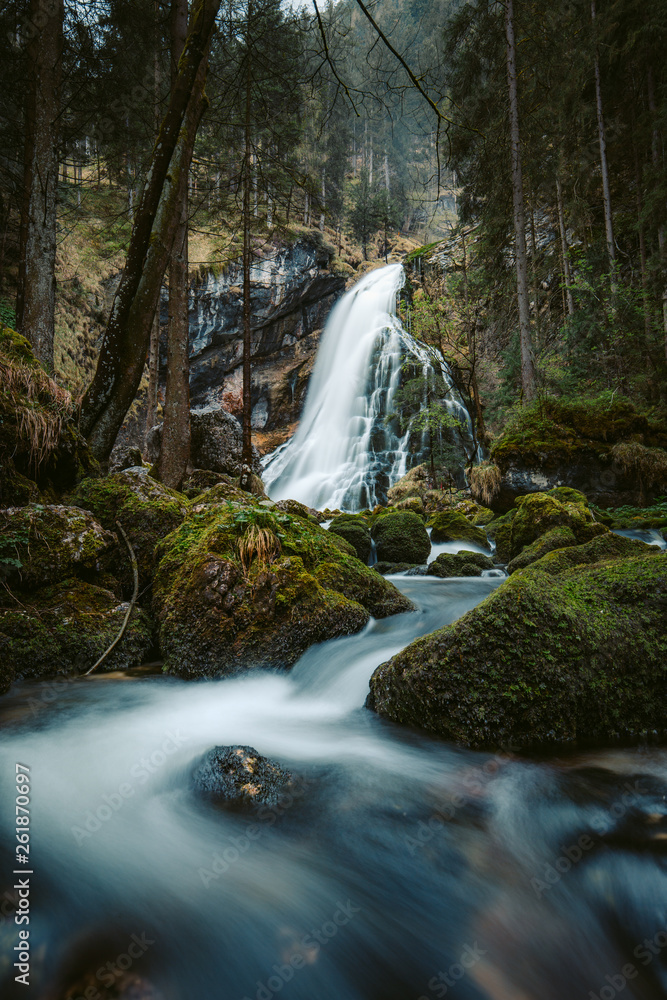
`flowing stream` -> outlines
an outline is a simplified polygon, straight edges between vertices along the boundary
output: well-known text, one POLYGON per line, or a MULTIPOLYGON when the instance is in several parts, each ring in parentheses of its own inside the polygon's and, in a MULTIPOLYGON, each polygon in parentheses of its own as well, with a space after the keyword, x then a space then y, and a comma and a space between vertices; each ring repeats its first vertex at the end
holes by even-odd
POLYGON ((603 1000, 624 980, 623 999, 666 996, 667 874, 665 855, 667 752, 657 749, 597 751, 559 760, 521 760, 508 748, 483 753, 464 750, 387 723, 363 707, 374 667, 416 637, 454 620, 489 594, 503 580, 395 577, 420 610, 369 624, 362 633, 311 648, 289 674, 262 672, 201 684, 160 677, 126 678, 111 676, 17 686, 2 701, 2 865, 0 942, 2 995, 48 999, 116 997, 132 975, 136 990, 121 995, 155 1000, 412 1000, 448 996, 461 1000, 589 1000, 589 991, 603 1000), (197 798, 190 785, 191 769, 208 747, 247 744, 292 770, 296 783, 291 798, 255 817, 215 809, 197 798), (17 929, 12 918, 14 763, 31 767, 31 986, 14 986, 11 964, 17 929))
POLYGON ((405 331, 396 313, 396 297, 406 278, 400 263, 376 269, 361 279, 333 308, 323 333, 302 416, 294 436, 269 457, 262 472, 268 494, 275 500, 293 498, 315 508, 359 510, 386 501, 386 491, 407 472, 409 455, 413 466, 427 459, 427 436, 411 422, 404 426, 395 418, 396 392, 401 383, 403 365, 407 360, 424 374, 435 365, 444 393, 442 402, 461 429, 461 435, 468 449, 473 448, 470 416, 453 386, 450 369, 405 331))

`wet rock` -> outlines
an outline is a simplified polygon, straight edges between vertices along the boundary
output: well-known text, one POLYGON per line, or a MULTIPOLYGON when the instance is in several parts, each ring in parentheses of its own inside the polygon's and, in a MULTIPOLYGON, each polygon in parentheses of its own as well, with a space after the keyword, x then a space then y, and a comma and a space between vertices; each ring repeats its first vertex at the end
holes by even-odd
POLYGON ((254 748, 246 746, 217 746, 208 751, 192 772, 192 780, 195 790, 201 795, 217 804, 239 809, 258 809, 262 807, 274 808, 289 791, 292 784, 292 775, 275 762, 259 754, 254 748))
POLYGON ((117 546, 116 535, 100 526, 90 512, 74 506, 31 504, 24 507, 0 510, 0 579, 4 578, 11 587, 30 588, 58 582, 75 574, 91 581, 102 572, 110 554, 117 546))
POLYGON ((482 603, 453 624, 415 642, 373 673, 368 706, 397 722, 417 726, 451 740, 471 746, 516 746, 632 736, 667 728, 667 632, 667 559, 658 553, 585 564, 595 547, 610 544, 605 535, 584 545, 559 549, 511 577, 482 603))
MULTIPOLYGON (((157 543, 182 522, 188 508, 188 500, 183 494, 170 489, 151 477, 147 468, 133 468, 103 478, 83 480, 70 497, 71 502, 91 512, 103 527, 114 531, 117 519, 121 524, 136 554, 142 591, 150 586, 154 567, 154 550, 157 543)), ((117 547, 115 557, 108 567, 122 583, 126 595, 130 597, 133 587, 133 576, 129 556, 124 544, 117 547)))
POLYGON ((365 518, 351 515, 342 515, 333 521, 328 530, 344 539, 351 544, 359 559, 366 565, 369 561, 372 545, 370 529, 365 518))
POLYGON ((472 524, 470 520, 460 511, 450 511, 434 514, 427 523, 432 527, 431 536, 431 542, 436 543, 451 541, 467 541, 485 548, 489 548, 487 534, 483 529, 472 524))
MULTIPOLYGON (((240 476, 242 464, 242 428, 237 418, 218 404, 213 404, 200 408, 193 408, 190 413, 191 431, 190 461, 195 468, 235 477, 240 476)), ((151 429, 147 441, 149 457, 152 462, 157 461, 160 452, 162 435, 162 423, 151 429)), ((258 475, 262 472, 258 450, 253 446, 253 472, 258 475)))
MULTIPOLYGON (((61 674, 80 674, 92 666, 118 635, 129 606, 110 590, 74 579, 42 588, 30 596, 22 595, 20 603, 5 594, 0 603, 0 684, 6 690, 12 680, 22 678, 38 678, 61 674)), ((144 662, 153 644, 153 626, 145 611, 135 607, 122 639, 99 669, 103 671, 125 670, 144 662)))
POLYGON ((414 564, 425 563, 430 553, 431 542, 421 517, 410 511, 389 511, 377 517, 372 526, 371 533, 376 545, 378 561, 394 563, 406 562, 414 564))
POLYGON ((401 563, 394 563, 383 561, 376 563, 372 568, 382 575, 404 574, 408 576, 426 575, 427 570, 425 564, 401 563))
POLYGON ((216 676, 259 667, 289 668, 311 644, 360 630, 369 619, 412 609, 412 604, 388 582, 343 549, 349 543, 310 521, 262 504, 249 495, 219 486, 197 498, 183 524, 158 545, 159 562, 153 588, 153 608, 160 625, 160 643, 167 671, 185 677, 216 676))
POLYGON ((428 567, 427 574, 443 578, 456 577, 480 577, 484 570, 492 569, 495 565, 490 558, 480 553, 463 551, 455 554, 441 553, 428 567))
POLYGON ((141 450, 137 447, 125 447, 127 448, 114 449, 111 456, 110 469, 111 473, 118 472, 132 468, 143 468, 143 458, 141 450))

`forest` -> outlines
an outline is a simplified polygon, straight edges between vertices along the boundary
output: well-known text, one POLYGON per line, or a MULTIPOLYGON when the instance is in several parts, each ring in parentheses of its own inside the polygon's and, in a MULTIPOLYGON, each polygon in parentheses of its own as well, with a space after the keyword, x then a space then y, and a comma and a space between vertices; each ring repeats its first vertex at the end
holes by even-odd
POLYGON ((663 1000, 667 995, 667 256, 667 0, 117 0, 3 0, 0 9, 0 983, 3 996, 53 1000, 428 1000, 663 1000))

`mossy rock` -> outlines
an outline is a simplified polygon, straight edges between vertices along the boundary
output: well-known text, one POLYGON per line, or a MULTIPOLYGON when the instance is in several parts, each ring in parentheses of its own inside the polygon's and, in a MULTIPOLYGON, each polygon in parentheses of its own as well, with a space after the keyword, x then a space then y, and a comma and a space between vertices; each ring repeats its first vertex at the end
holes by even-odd
POLYGON ((411 511, 389 511, 381 514, 375 519, 371 529, 372 536, 375 541, 378 561, 396 563, 403 562, 417 564, 426 562, 431 551, 431 543, 422 518, 411 511))
POLYGON ((662 554, 659 547, 648 545, 641 541, 617 535, 610 531, 595 537, 587 543, 556 549, 544 555, 530 566, 530 570, 539 570, 554 576, 578 566, 594 564, 612 559, 643 557, 662 554))
POLYGON ((384 576, 398 574, 421 575, 425 575, 426 571, 424 564, 402 563, 396 563, 381 561, 374 564, 373 569, 384 576))
POLYGON ((292 775, 284 770, 278 763, 262 756, 254 748, 247 746, 218 746, 209 750, 197 764, 192 773, 192 783, 198 795, 217 805, 241 811, 257 812, 263 808, 275 809, 293 787, 292 775))
POLYGON ((371 552, 371 534, 365 519, 361 517, 350 517, 344 515, 334 520, 329 527, 329 532, 339 536, 349 543, 357 556, 363 563, 367 565, 371 552))
POLYGON ((442 553, 428 566, 427 574, 442 578, 461 577, 480 577, 483 571, 494 568, 494 562, 488 557, 480 553, 470 552, 461 552, 456 554, 442 553))
POLYGON ((553 576, 541 568, 547 561, 566 557, 575 550, 566 547, 513 576, 459 621, 416 641, 373 673, 368 706, 398 723, 419 727, 447 739, 472 747, 523 746, 584 740, 609 740, 621 736, 637 736, 667 727, 667 560, 663 556, 616 559, 562 570, 553 576))
POLYGON ((31 504, 24 507, 0 510, 0 578, 4 576, 10 586, 25 589, 59 582, 73 575, 81 576, 93 583, 95 575, 101 573, 117 545, 116 535, 102 528, 89 512, 72 506, 31 504))
POLYGON ((570 527, 556 527, 548 531, 526 547, 513 559, 509 563, 507 570, 510 574, 535 562, 551 551, 577 545, 577 539, 570 527))
MULTIPOLYGON (((156 544, 181 523, 188 509, 188 500, 183 494, 170 489, 151 477, 147 469, 131 469, 102 478, 84 480, 70 496, 71 503, 91 511, 102 526, 116 531, 116 520, 121 524, 135 552, 138 565, 141 591, 150 586, 155 565, 154 552, 156 544)), ((121 582, 127 597, 132 593, 133 578, 130 560, 125 546, 118 547, 116 560, 109 567, 121 582)), ((234 493, 235 488, 222 484, 214 488, 226 493, 234 493)))
POLYGON ((524 548, 552 529, 558 527, 569 527, 574 534, 577 542, 582 543, 608 530, 605 526, 595 521, 587 505, 583 503, 561 502, 553 496, 545 493, 534 493, 517 499, 518 510, 512 521, 510 540, 510 559, 515 559, 524 548))
POLYGON ((510 559, 512 523, 518 511, 512 510, 501 516, 494 518, 486 527, 486 531, 487 537, 493 541, 496 547, 495 554, 499 563, 508 563, 510 559))
POLYGON ((566 486, 561 486, 550 489, 546 494, 562 503, 572 503, 582 505, 585 507, 589 506, 587 498, 582 492, 566 486))
POLYGON ((157 546, 159 562, 153 587, 153 607, 160 626, 160 643, 167 671, 185 677, 217 676, 260 667, 289 668, 311 644, 358 631, 370 619, 413 609, 410 601, 355 556, 341 550, 347 541, 300 517, 263 506, 248 496, 230 501, 218 494, 219 486, 199 499, 181 525, 157 546))
POLYGON ((411 496, 399 501, 393 505, 394 509, 400 511, 406 510, 411 511, 423 518, 425 517, 425 505, 423 499, 419 496, 411 496))
MULTIPOLYGON (((89 669, 117 637, 127 612, 127 606, 108 590, 74 578, 56 585, 41 588, 34 595, 22 596, 21 605, 6 596, 0 608, 0 684, 5 690, 13 679, 46 677, 58 674, 80 674, 89 669)), ((145 611, 135 606, 122 639, 100 667, 100 671, 125 670, 143 663, 153 644, 153 626, 145 611)))
POLYGON ((481 527, 484 527, 490 523, 496 516, 495 512, 489 508, 479 505, 476 513, 473 514, 471 518, 473 525, 481 527))
POLYGON ((483 529, 472 524, 461 511, 448 511, 433 515, 429 520, 429 524, 432 528, 431 539, 433 543, 452 541, 466 541, 484 548, 489 548, 487 534, 483 529))

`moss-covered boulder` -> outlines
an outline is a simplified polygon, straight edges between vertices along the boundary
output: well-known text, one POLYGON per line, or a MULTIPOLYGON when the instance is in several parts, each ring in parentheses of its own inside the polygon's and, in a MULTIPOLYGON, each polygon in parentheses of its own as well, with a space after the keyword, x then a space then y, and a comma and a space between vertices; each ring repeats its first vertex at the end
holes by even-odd
POLYGON ((461 511, 448 511, 433 515, 429 520, 428 524, 432 528, 431 539, 433 543, 452 541, 466 541, 487 549, 489 546, 486 532, 480 527, 473 525, 461 511))
POLYGON ((393 511, 389 510, 375 519, 372 526, 371 533, 376 545, 377 558, 380 562, 421 564, 427 561, 431 548, 431 543, 422 518, 411 511, 393 511))
POLYGON ((158 545, 159 559, 153 589, 153 608, 159 623, 160 644, 167 671, 185 677, 216 676, 259 667, 289 668, 312 643, 359 631, 372 615, 379 617, 413 609, 411 603, 385 579, 339 547, 347 542, 305 519, 263 506, 247 496, 226 498, 218 487, 201 497, 181 525, 158 545))
MULTIPOLYGON (((116 521, 120 522, 136 554, 142 591, 150 585, 155 564, 154 553, 156 544, 182 522, 189 505, 184 495, 168 488, 151 477, 147 469, 134 468, 99 479, 85 479, 69 497, 72 503, 92 512, 101 525, 110 530, 116 530, 116 521)), ((125 593, 130 596, 133 586, 133 577, 129 556, 123 545, 118 548, 116 558, 110 568, 122 583, 125 593)))
POLYGON ((357 556, 363 563, 367 564, 370 557, 372 545, 370 530, 366 519, 360 516, 342 515, 333 520, 328 530, 346 540, 353 548, 357 556))
POLYGON ((586 544, 559 548, 544 555, 537 563, 533 564, 536 569, 554 576, 578 566, 590 565, 613 559, 634 558, 661 555, 661 550, 656 546, 648 545, 644 542, 608 532, 595 537, 586 544))
MULTIPOLYGON (((6 594, 0 602, 0 687, 6 690, 12 680, 23 678, 38 678, 60 674, 80 674, 88 670, 114 641, 121 629, 128 607, 109 590, 74 578, 58 584, 42 588, 30 595, 21 595, 20 603, 6 594)), ((105 671, 128 669, 144 661, 153 644, 153 627, 146 613, 135 606, 123 637, 99 669, 105 671)))
POLYGON ((495 552, 497 561, 501 563, 508 563, 510 559, 511 545, 511 537, 512 523, 517 513, 516 508, 503 515, 495 518, 486 526, 486 531, 487 537, 493 541, 496 547, 495 552))
POLYGON ((585 502, 560 501, 555 496, 544 493, 534 493, 517 499, 517 512, 512 521, 510 536, 510 559, 516 558, 524 548, 552 529, 559 527, 569 527, 579 544, 585 542, 599 534, 605 533, 608 529, 594 519, 593 515, 585 502))
POLYGON ((424 500, 419 496, 409 496, 404 499, 399 501, 393 505, 395 510, 406 510, 411 511, 423 518, 425 516, 426 510, 424 500))
POLYGON ((377 572, 383 575, 393 575, 398 574, 414 576, 422 575, 426 575, 427 566, 423 564, 403 563, 395 563, 380 561, 373 564, 373 569, 377 572))
POLYGON ((116 535, 100 526, 89 512, 74 506, 30 504, 24 507, 0 510, 0 578, 4 578, 11 587, 31 588, 59 582, 74 575, 93 581, 103 570, 117 544, 116 535))
MULTIPOLYGON (((372 677, 369 706, 394 721, 422 728, 450 740, 475 747, 609 739, 666 729, 667 719, 667 559, 661 555, 616 559, 564 569, 553 575, 542 567, 551 560, 576 555, 576 547, 559 550, 513 576, 478 606, 455 623, 417 641, 377 669, 372 677)), ((588 544, 602 544, 602 538, 588 544)))
POLYGON ((531 492, 544 492, 554 486, 565 485, 582 492, 593 502, 603 507, 617 507, 629 504, 640 506, 667 491, 667 424, 653 420, 638 412, 632 403, 613 394, 604 394, 598 398, 573 402, 561 399, 546 399, 522 408, 508 424, 491 448, 491 456, 500 473, 500 481, 495 484, 490 506, 501 514, 511 509, 516 497, 531 492))
POLYGON ((480 577, 484 570, 488 570, 494 567, 493 561, 488 557, 480 553, 464 551, 456 554, 442 553, 428 566, 427 574, 441 578, 460 577, 480 577))
POLYGON ((563 526, 552 528, 527 546, 513 559, 509 563, 506 571, 510 574, 535 562, 551 551, 577 545, 577 539, 571 528, 563 526))

